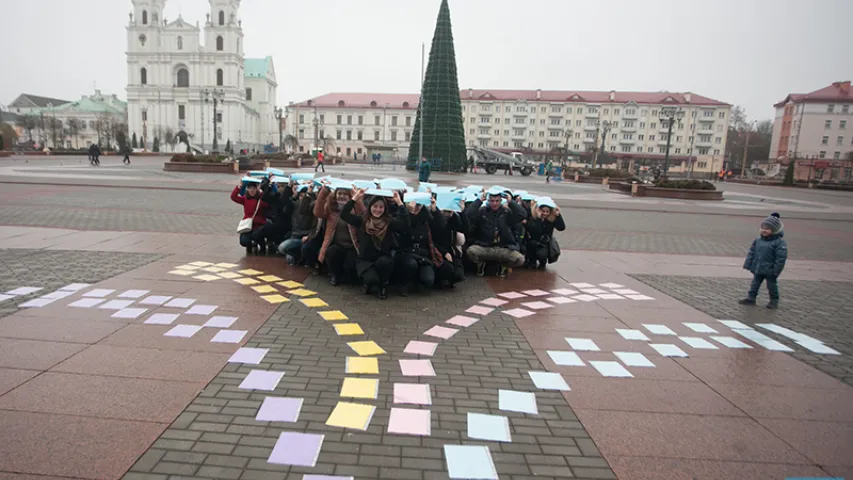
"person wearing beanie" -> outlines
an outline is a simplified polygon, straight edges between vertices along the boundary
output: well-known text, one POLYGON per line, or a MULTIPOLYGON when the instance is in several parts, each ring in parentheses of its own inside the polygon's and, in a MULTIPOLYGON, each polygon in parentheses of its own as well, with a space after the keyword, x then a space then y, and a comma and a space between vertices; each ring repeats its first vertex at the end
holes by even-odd
POLYGON ((770 299, 767 308, 774 309, 778 308, 779 294, 777 279, 784 269, 788 252, 786 242, 783 238, 783 224, 779 213, 774 213, 762 220, 760 227, 760 236, 754 240, 745 261, 743 268, 750 271, 753 275, 753 279, 747 297, 738 302, 743 305, 755 305, 757 296, 762 283, 766 281, 770 299))

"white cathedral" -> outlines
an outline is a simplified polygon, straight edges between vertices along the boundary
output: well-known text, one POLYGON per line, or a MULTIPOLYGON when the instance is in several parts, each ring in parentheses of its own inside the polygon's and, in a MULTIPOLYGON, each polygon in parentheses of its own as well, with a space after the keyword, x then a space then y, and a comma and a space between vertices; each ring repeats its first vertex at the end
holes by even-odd
POLYGON ((279 143, 279 126, 275 115, 277 83, 272 58, 244 58, 242 23, 238 15, 241 0, 209 0, 210 8, 204 27, 204 44, 200 43, 201 30, 198 24, 192 25, 180 18, 168 23, 163 15, 166 0, 132 0, 133 9, 128 27, 127 64, 128 68, 127 107, 129 135, 135 134, 140 141, 144 136, 146 148, 151 149, 154 138, 164 141, 164 133, 170 129, 176 137, 201 150, 213 150, 215 128, 218 149, 223 151, 229 139, 235 152, 242 148, 262 150, 263 146, 279 143))

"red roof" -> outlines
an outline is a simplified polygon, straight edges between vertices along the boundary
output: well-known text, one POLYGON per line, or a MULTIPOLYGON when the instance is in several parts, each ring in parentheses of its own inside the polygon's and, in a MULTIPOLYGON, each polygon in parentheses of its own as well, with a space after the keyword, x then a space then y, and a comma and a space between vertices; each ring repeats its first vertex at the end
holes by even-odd
MULTIPOLYGON (((730 106, 728 104, 689 92, 680 93, 670 92, 627 92, 605 91, 566 91, 544 90, 486 90, 462 89, 459 94, 462 100, 498 101, 559 102, 569 102, 603 104, 611 103, 624 104, 631 102, 639 104, 661 104, 715 106, 730 106)), ((381 108, 386 106, 397 109, 406 108, 416 109, 419 99, 419 94, 343 93, 329 93, 294 105, 304 107, 381 108)))
POLYGON ((805 94, 790 94, 783 100, 773 106, 778 108, 790 102, 797 103, 823 103, 827 102, 846 103, 853 103, 853 92, 851 92, 851 82, 849 81, 835 82, 830 85, 815 91, 805 94))

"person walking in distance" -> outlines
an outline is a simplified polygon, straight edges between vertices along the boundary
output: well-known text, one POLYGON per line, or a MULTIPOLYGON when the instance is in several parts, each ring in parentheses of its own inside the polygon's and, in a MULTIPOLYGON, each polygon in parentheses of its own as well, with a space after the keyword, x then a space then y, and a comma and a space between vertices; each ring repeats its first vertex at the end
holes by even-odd
POLYGON ((317 169, 322 169, 322 172, 325 173, 324 162, 324 153, 322 150, 317 153, 317 162, 315 166, 315 172, 319 170, 317 169))
POLYGON ((122 152, 124 156, 123 161, 124 164, 129 165, 131 164, 130 157, 130 155, 131 151, 129 146, 125 145, 122 148, 122 152))

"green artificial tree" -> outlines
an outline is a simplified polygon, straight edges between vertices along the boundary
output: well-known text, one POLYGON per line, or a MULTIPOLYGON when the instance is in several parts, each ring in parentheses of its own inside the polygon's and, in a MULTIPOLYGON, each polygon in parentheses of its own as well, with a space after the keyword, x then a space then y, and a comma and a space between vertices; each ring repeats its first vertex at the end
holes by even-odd
POLYGON ((226 144, 225 151, 226 152, 231 153, 232 146, 231 145, 230 139, 228 139, 226 144))
POLYGON ((0 151, 3 151, 4 149, 4 141, 3 136, 4 135, 0 134, 0 151))
POLYGON ((783 185, 787 185, 790 186, 794 184, 795 162, 794 160, 791 160, 788 165, 785 174, 785 176, 783 181, 783 185))
POLYGON ((132 136, 131 146, 133 149, 137 149, 138 148, 138 144, 137 137, 136 133, 134 132, 132 136))
POLYGON ((466 152, 462 111, 458 82, 449 6, 447 0, 442 0, 434 33, 416 120, 410 143, 407 166, 409 170, 416 169, 419 159, 421 128, 423 128, 423 157, 429 159, 433 168, 443 171, 458 171, 466 165, 466 152))
POLYGON ((155 137, 153 141, 152 151, 155 152, 159 152, 159 138, 157 137, 155 137))

